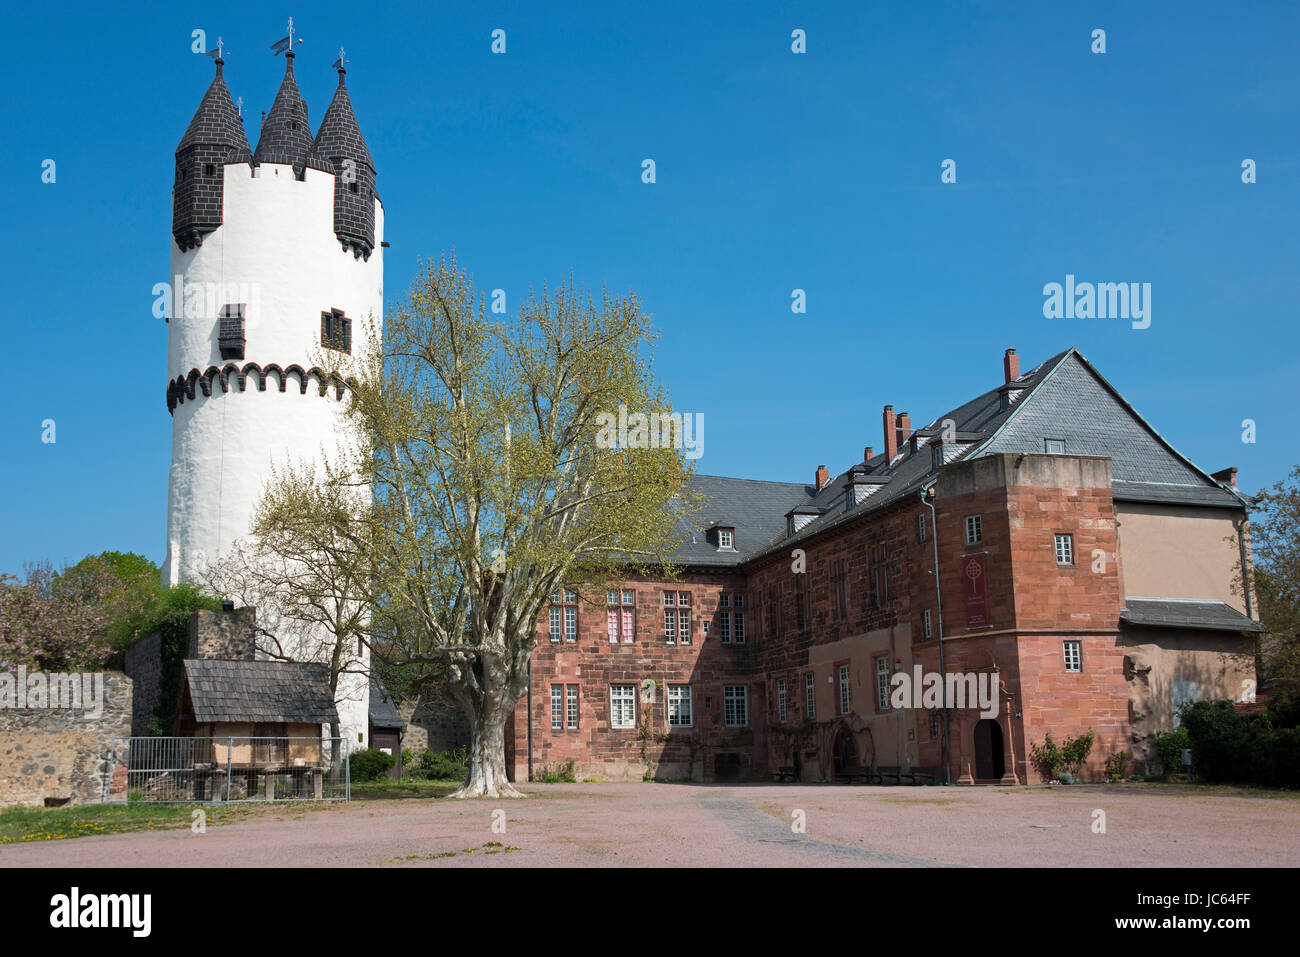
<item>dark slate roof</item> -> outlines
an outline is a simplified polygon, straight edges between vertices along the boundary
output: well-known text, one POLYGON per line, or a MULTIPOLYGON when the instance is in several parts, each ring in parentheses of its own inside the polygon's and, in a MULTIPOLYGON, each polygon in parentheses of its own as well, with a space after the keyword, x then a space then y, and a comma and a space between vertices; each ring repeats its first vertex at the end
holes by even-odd
POLYGON ((1195 466, 1150 426, 1077 350, 1071 349, 991 442, 980 453, 1044 453, 1043 438, 1064 439, 1068 454, 1111 457, 1115 497, 1123 500, 1208 505, 1240 509, 1246 501, 1195 466))
POLYGON ((293 72, 293 53, 286 53, 286 70, 284 78, 270 110, 263 121, 254 158, 257 163, 275 163, 291 165, 299 171, 308 166, 329 172, 330 170, 315 153, 307 106, 300 93, 293 72))
POLYGON ((370 680, 369 701, 369 719, 372 727, 385 729, 396 729, 404 732, 407 726, 383 684, 376 678, 372 676, 370 680))
POLYGON ((338 721, 338 715, 329 686, 328 664, 320 663, 204 659, 183 661, 196 722, 256 722, 333 723, 338 721))
POLYGON ((246 158, 250 151, 243 125, 223 78, 223 60, 217 59, 216 64, 216 74, 176 149, 178 153, 192 146, 200 145, 225 147, 231 152, 231 159, 246 158))
POLYGON ((736 524, 736 552, 721 552, 700 533, 677 553, 676 560, 692 564, 734 566, 767 555, 787 550, 823 532, 914 496, 936 479, 929 441, 948 418, 954 421, 958 441, 944 445, 944 464, 996 453, 1044 454, 1044 438, 1064 440, 1067 454, 1110 457, 1116 500, 1202 505, 1241 509, 1247 504, 1242 497, 1196 467, 1173 448, 1104 379, 1076 349, 1070 348, 1044 361, 1009 384, 1000 384, 917 428, 917 449, 908 440, 890 462, 883 452, 834 476, 819 493, 810 486, 697 476, 692 483, 708 500, 699 525, 736 524), (795 510, 821 512, 793 535, 786 535, 785 514, 795 510), (846 487, 851 481, 869 495, 848 509, 846 487), (1010 392, 1011 403, 1004 408, 1002 393, 1010 392))
POLYGON ((1246 632, 1262 632, 1266 630, 1262 624, 1251 619, 1222 601, 1161 598, 1127 598, 1125 608, 1121 613, 1121 620, 1131 624, 1158 627, 1183 628, 1246 632))
POLYGON ((804 485, 703 475, 695 475, 691 482, 692 490, 702 493, 705 504, 696 518, 697 528, 672 557, 681 564, 706 566, 735 566, 754 555, 786 529, 785 514, 792 508, 807 502, 813 490, 804 485), (734 527, 734 550, 720 550, 707 540, 703 530, 715 525, 734 527))
POLYGON ((375 166, 357 122, 344 81, 344 70, 339 69, 339 84, 323 118, 315 140, 315 151, 322 158, 328 160, 336 156, 351 158, 359 163, 364 162, 374 172, 375 166))

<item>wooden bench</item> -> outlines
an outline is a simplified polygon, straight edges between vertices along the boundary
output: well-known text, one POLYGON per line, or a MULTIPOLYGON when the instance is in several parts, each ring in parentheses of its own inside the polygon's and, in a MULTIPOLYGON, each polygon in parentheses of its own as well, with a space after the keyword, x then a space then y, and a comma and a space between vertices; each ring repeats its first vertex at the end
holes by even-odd
POLYGON ((879 777, 878 770, 869 766, 849 766, 840 769, 835 778, 850 784, 859 779, 863 784, 869 784, 879 777))
POLYGON ((882 784, 902 784, 903 770, 900 766, 881 766, 876 769, 877 776, 882 784))
POLYGON ((781 782, 786 781, 797 782, 798 778, 798 773, 793 766, 782 766, 770 772, 774 781, 781 782))
POLYGON ((904 773, 903 777, 908 778, 913 786, 926 785, 932 785, 937 783, 939 775, 939 769, 934 767, 922 766, 913 768, 909 771, 904 773))

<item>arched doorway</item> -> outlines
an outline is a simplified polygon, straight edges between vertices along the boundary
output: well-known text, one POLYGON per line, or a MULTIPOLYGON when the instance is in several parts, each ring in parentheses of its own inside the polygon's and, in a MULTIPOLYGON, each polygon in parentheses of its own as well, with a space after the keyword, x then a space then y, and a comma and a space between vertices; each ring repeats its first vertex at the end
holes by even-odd
POLYGON ((1004 773, 1004 756, 1003 735, 999 724, 996 720, 984 718, 977 723, 974 730, 975 776, 976 780, 1001 779, 1004 773))
POLYGON ((834 772, 837 777, 848 769, 857 767, 859 763, 856 744, 853 733, 845 726, 841 725, 838 729, 834 738, 833 753, 834 772))

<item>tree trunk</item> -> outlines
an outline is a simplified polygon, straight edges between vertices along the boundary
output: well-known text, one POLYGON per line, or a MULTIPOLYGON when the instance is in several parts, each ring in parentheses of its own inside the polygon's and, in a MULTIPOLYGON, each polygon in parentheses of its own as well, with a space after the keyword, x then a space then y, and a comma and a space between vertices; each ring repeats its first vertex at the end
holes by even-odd
POLYGON ((471 718, 470 764, 466 783, 450 796, 457 798, 477 797, 514 798, 527 796, 515 788, 506 776, 504 732, 508 709, 514 705, 498 698, 492 705, 485 701, 481 711, 471 718))

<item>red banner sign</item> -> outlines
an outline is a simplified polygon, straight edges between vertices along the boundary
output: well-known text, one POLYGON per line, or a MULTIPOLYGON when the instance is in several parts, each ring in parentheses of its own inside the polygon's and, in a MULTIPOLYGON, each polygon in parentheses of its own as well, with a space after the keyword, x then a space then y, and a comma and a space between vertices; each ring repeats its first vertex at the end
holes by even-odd
POLYGON ((987 582, 985 556, 981 554, 965 557, 962 561, 962 577, 965 596, 967 630, 980 630, 989 628, 987 604, 987 582))

